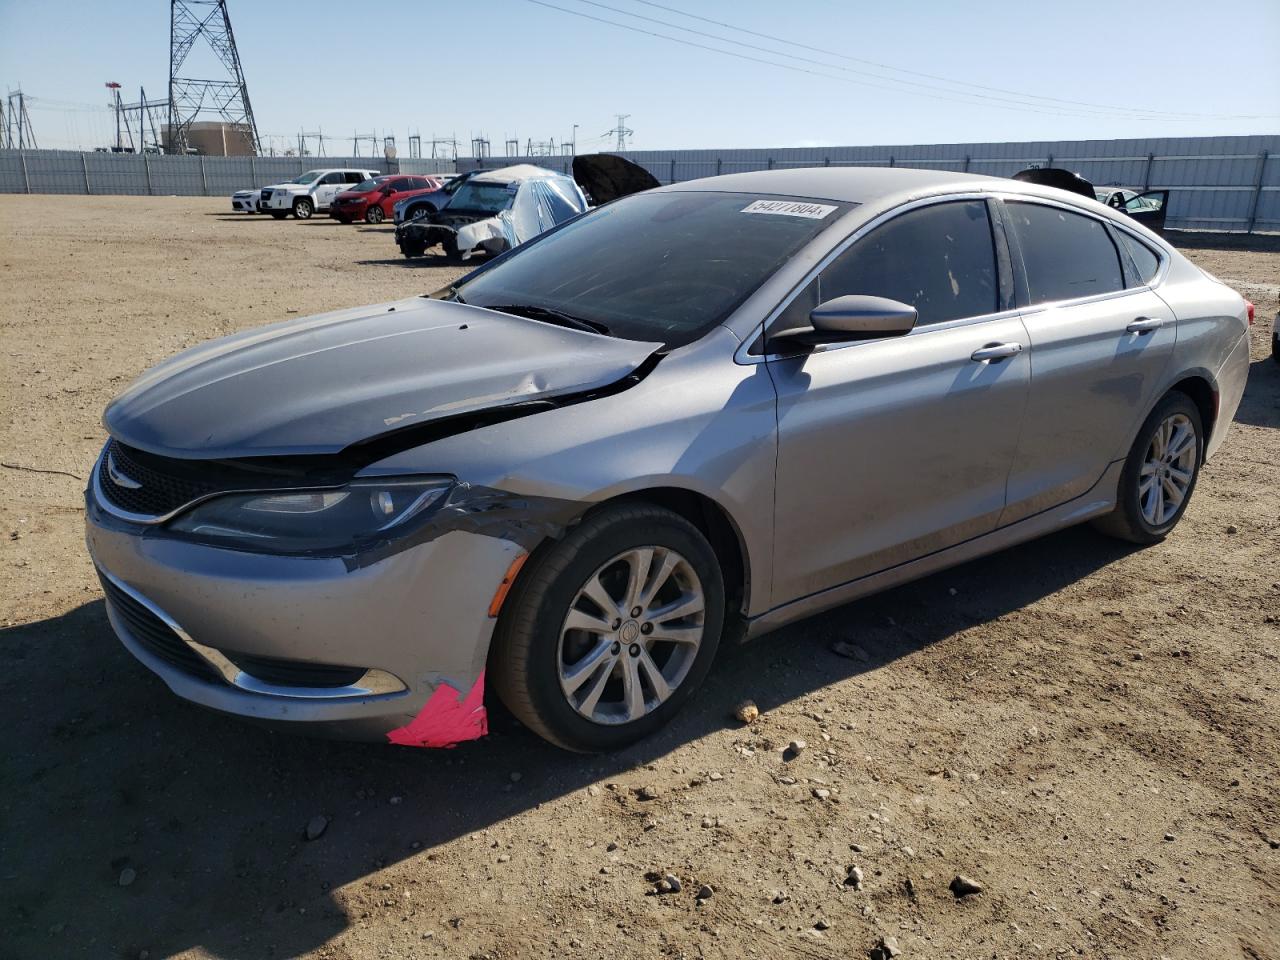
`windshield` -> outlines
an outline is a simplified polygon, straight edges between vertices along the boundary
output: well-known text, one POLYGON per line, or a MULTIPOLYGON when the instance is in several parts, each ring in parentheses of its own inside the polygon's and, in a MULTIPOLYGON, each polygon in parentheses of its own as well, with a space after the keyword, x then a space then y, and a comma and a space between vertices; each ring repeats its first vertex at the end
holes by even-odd
POLYGON ((324 171, 318 170, 313 170, 302 174, 295 178, 285 182, 296 184, 309 184, 315 181, 322 175, 324 171))
POLYGON ((365 193, 370 192, 376 189, 381 185, 378 179, 368 179, 363 181, 356 186, 351 188, 351 192, 360 193, 365 193))
POLYGON ((521 247, 453 289, 468 304, 495 307, 521 305, 556 311, 606 326, 610 335, 677 346, 694 340, 720 322, 809 241, 849 209, 851 205, 734 193, 673 192, 639 194, 594 210, 528 246, 521 247))
POLYGON ((454 208, 497 213, 509 207, 515 194, 515 188, 503 184, 466 182, 453 196, 447 206, 454 208))

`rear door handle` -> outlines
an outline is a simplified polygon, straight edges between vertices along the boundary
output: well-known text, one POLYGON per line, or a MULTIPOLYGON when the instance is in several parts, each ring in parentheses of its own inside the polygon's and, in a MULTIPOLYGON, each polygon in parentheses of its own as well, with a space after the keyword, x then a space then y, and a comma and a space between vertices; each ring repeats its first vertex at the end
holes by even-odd
POLYGON ((1125 328, 1128 333, 1145 334, 1158 329, 1163 325, 1163 321, 1157 318, 1137 317, 1125 328))
POLYGON ((975 350, 971 355, 971 360, 976 362, 999 361, 1016 355, 1022 351, 1022 343, 1012 342, 1014 343, 1005 343, 991 344, 975 350))

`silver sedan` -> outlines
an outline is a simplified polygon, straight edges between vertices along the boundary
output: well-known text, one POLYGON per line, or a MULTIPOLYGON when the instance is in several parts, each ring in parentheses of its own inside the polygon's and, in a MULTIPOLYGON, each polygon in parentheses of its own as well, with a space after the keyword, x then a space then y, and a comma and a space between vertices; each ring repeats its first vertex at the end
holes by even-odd
POLYGON ((593 210, 428 296, 255 329, 186 352, 147 372, 105 411, 109 437, 87 491, 88 545, 105 587, 111 624, 125 646, 181 696, 217 710, 303 729, 422 746, 448 746, 486 733, 485 686, 534 731, 566 749, 608 751, 647 735, 673 717, 709 670, 721 638, 743 639, 953 564, 1083 521, 1140 544, 1162 540, 1186 512, 1202 464, 1222 443, 1246 383, 1248 350, 1246 301, 1130 219, 1084 197, 1008 180, 899 169, 797 169, 726 176, 654 189, 593 210))

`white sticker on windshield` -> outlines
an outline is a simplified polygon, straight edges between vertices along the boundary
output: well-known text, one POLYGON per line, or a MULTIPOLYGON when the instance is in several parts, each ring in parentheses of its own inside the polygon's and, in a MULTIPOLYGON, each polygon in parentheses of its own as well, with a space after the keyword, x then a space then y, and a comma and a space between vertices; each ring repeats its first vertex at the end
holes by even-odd
POLYGON ((811 219, 823 219, 838 208, 834 205, 830 205, 797 201, 756 200, 749 205, 740 212, 751 214, 765 214, 793 216, 811 219))

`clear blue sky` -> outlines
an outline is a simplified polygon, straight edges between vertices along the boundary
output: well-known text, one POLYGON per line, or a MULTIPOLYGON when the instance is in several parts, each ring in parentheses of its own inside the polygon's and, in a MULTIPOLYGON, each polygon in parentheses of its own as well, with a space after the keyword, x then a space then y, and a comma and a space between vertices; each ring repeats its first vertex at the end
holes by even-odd
MULTIPOLYGON (((616 112, 628 113, 632 148, 784 146, 1269 133, 1280 127, 1280 0, 1160 0, 1075 0, 1052 4, 1030 0, 865 0, 660 0, 664 6, 770 36, 764 39, 632 0, 597 0, 611 7, 766 49, 739 46, 573 0, 545 0, 566 9, 796 68, 787 70, 629 31, 522 0, 357 3, 326 0, 230 0, 230 13, 261 134, 286 138, 303 128, 349 139, 354 130, 396 135, 402 153, 409 133, 488 137, 499 155, 505 138, 565 140, 577 122, 580 151, 604 148, 616 112), (784 44, 781 39, 945 79, 934 80, 784 44), (1089 107, 1026 99, 1026 95, 1090 103, 1089 107), (1145 118, 1105 107, 1161 113, 1145 118), (1179 120, 1159 114, 1201 114, 1179 120)), ((21 86, 33 97, 31 114, 40 146, 89 147, 105 143, 113 130, 103 82, 120 81, 130 99, 145 85, 149 97, 166 97, 169 5, 165 0, 0 2, 0 89, 21 86)), ((213 75, 211 53, 195 51, 187 75, 213 75)))

